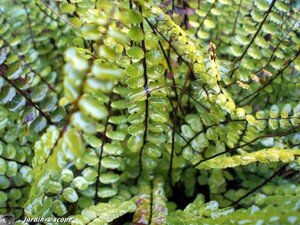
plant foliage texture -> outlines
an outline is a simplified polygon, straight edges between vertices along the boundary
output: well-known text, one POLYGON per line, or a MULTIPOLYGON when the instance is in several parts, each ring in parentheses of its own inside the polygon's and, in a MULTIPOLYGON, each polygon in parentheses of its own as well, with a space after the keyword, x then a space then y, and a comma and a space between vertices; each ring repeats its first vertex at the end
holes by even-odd
POLYGON ((129 224, 141 225, 154 224, 300 224, 300 149, 300 59, 299 4, 292 0, 165 0, 55 0, 1 0, 0 8, 0 213, 13 213, 21 225, 25 217, 69 217, 74 225, 129 224))

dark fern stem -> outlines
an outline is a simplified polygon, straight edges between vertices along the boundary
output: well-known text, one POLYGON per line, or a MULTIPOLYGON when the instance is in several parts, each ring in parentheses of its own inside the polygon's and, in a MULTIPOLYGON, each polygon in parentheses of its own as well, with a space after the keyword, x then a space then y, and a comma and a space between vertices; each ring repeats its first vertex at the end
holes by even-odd
MULTIPOLYGON (((143 153, 144 147, 147 141, 148 124, 149 110, 149 102, 148 98, 150 97, 150 93, 148 90, 148 83, 147 68, 146 51, 145 40, 142 40, 142 48, 144 53, 144 57, 142 62, 143 64, 143 69, 144 85, 144 89, 146 94, 145 105, 145 116, 144 127, 145 125, 143 136, 143 142, 142 147, 139 154, 139 173, 136 179, 136 182, 138 179, 141 175, 143 171, 143 161, 142 163, 143 153)), ((144 26, 143 22, 141 22, 140 25, 139 25, 144 35, 145 35, 144 26)), ((142 8, 143 7, 139 6, 139 10, 142 15, 142 8)))
POLYGON ((111 115, 111 104, 113 100, 113 93, 111 93, 109 97, 109 101, 107 104, 108 111, 108 115, 106 119, 104 130, 102 135, 103 139, 102 143, 100 147, 99 160, 97 168, 97 174, 95 187, 96 187, 94 199, 95 199, 95 202, 98 202, 99 197, 98 196, 98 191, 100 183, 100 179, 99 181, 101 170, 101 164, 103 157, 103 152, 104 144, 106 143, 106 139, 103 137, 106 137, 106 133, 109 125, 109 119, 111 115))

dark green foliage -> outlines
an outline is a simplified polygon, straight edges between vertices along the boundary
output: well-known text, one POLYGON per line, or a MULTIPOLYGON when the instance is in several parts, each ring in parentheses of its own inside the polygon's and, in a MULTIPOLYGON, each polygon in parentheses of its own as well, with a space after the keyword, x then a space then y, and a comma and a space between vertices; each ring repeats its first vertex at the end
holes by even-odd
POLYGON ((300 219, 299 158, 300 129, 299 78, 300 65, 299 54, 299 10, 295 1, 236 0, 200 1, 119 1, 65 0, 61 1, 29 0, 15 1, 5 0, 0 3, 0 125, 0 213, 13 212, 18 220, 17 224, 26 224, 21 220, 27 217, 67 217, 73 219, 71 224, 298 224, 300 219))

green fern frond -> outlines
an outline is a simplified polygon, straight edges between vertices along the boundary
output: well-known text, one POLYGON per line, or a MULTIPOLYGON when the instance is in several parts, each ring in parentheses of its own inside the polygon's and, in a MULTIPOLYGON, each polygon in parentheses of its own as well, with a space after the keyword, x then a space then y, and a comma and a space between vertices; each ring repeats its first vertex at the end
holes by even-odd
POLYGON ((50 1, 27 0, 15 1, 4 0, 0 4, 0 123, 0 214, 12 212, 21 225, 25 217, 62 217, 73 219, 72 224, 192 224, 297 224, 299 207, 299 133, 300 115, 299 92, 299 15, 299 4, 292 0, 244 0, 176 1, 130 0, 122 1, 72 0, 50 1))
POLYGON ((136 206, 133 200, 129 200, 131 201, 128 201, 116 204, 101 203, 97 204, 99 205, 91 206, 83 210, 79 216, 75 216, 72 221, 71 224, 78 225, 90 224, 91 225, 95 224, 104 225, 109 223, 123 215, 127 213, 134 212, 136 208, 136 206))

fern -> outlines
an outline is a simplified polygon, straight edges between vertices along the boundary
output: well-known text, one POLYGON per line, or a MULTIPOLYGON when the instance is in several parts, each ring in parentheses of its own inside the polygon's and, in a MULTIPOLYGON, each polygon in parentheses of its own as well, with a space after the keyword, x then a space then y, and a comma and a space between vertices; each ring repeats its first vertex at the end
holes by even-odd
POLYGON ((73 220, 72 224, 105 224, 112 221, 117 218, 125 214, 125 213, 132 212, 136 209, 135 203, 132 201, 127 201, 119 204, 115 204, 99 203, 99 204, 95 206, 91 206, 87 208, 82 211, 82 216, 79 216, 73 220))
POLYGON ((14 213, 18 224, 25 224, 24 217, 66 217, 72 219, 71 224, 168 224, 299 224, 299 132, 300 118, 299 89, 299 4, 291 0, 273 0, 153 1, 123 1, 65 0, 61 1, 31 0, 14 1, 4 0, 0 5, 0 83, 0 213, 14 213))

